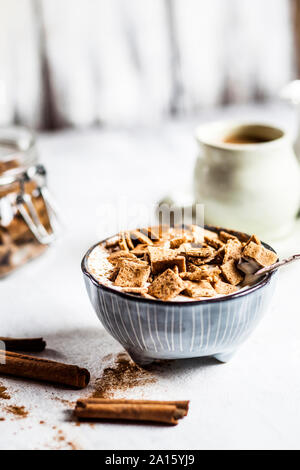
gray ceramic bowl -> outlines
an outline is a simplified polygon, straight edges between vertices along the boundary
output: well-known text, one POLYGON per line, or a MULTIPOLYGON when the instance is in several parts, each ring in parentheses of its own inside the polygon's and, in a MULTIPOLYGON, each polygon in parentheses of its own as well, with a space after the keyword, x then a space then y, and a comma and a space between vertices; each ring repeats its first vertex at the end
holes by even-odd
MULTIPOLYGON (((240 292, 235 293, 222 298, 213 298, 202 301, 182 302, 166 302, 143 298, 124 293, 98 283, 89 272, 87 266, 88 256, 97 244, 87 252, 82 262, 82 269, 87 290, 89 297, 98 317, 106 329, 125 349, 136 363, 145 364, 158 360, 179 359, 206 356, 212 356, 222 362, 227 362, 250 335, 261 319, 268 308, 274 292, 276 280, 276 272, 266 275, 258 284, 240 292)), ((265 247, 274 251, 271 247, 264 243, 265 247)), ((222 230, 219 228, 214 231, 222 230)))

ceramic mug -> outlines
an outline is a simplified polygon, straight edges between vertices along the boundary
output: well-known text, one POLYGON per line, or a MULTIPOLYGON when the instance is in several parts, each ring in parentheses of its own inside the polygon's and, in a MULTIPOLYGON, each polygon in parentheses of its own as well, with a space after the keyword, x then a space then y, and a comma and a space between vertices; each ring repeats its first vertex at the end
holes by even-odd
POLYGON ((194 176, 194 189, 196 203, 204 203, 205 219, 207 224, 231 227, 249 233, 255 233, 260 237, 268 240, 282 237, 288 234, 294 225, 300 204, 300 167, 293 149, 292 138, 285 130, 269 125, 263 124, 232 122, 218 122, 200 126, 197 130, 196 137, 200 146, 200 151, 196 164, 194 176))

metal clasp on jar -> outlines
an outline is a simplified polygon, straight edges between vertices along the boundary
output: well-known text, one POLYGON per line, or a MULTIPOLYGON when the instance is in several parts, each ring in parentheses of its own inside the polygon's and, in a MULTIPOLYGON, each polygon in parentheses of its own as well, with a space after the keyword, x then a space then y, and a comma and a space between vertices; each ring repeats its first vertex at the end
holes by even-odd
POLYGON ((40 164, 29 168, 23 174, 19 181, 20 183, 20 193, 17 195, 16 204, 20 214, 32 233, 39 243, 46 246, 56 240, 61 227, 60 219, 59 219, 57 207, 51 194, 48 189, 46 179, 46 170, 44 166, 40 164), (36 191, 37 196, 41 196, 47 209, 50 225, 50 231, 46 229, 40 220, 38 213, 33 203, 31 194, 26 193, 24 184, 30 181, 35 182, 37 186, 36 191))

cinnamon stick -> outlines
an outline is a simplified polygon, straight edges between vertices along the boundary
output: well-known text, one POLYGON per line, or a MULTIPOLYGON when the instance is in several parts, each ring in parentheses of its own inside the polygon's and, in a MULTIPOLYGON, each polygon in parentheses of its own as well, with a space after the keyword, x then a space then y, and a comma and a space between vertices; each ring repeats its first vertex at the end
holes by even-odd
POLYGON ((77 400, 75 411, 75 415, 80 419, 95 419, 118 420, 143 421, 157 422, 167 424, 174 425, 178 425, 178 420, 187 415, 188 407, 189 402, 177 402, 142 400, 126 400, 92 399, 77 400))
POLYGON ((185 411, 185 416, 187 415, 189 408, 189 401, 169 401, 147 400, 121 399, 116 399, 94 398, 89 398, 85 399, 80 399, 76 402, 82 406, 86 405, 109 404, 126 404, 131 405, 129 404, 150 405, 169 405, 174 406, 185 411))
POLYGON ((88 384, 90 380, 90 375, 88 370, 80 368, 75 365, 70 365, 49 360, 29 356, 13 352, 0 350, 0 374, 8 375, 53 383, 69 386, 78 389, 85 388, 88 384))
POLYGON ((6 350, 11 351, 34 352, 43 352, 46 346, 46 342, 42 339, 44 338, 14 338, 0 337, 0 341, 4 342, 5 344, 6 350))

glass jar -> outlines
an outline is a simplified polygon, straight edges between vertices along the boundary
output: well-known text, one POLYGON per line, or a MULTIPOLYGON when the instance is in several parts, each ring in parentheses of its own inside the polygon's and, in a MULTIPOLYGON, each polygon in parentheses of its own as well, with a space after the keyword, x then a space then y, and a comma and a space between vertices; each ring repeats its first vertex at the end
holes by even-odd
POLYGON ((5 276, 28 261, 42 254, 54 240, 58 225, 57 214, 46 184, 46 170, 38 161, 38 155, 33 134, 25 128, 14 127, 6 129, 0 129, 0 277, 5 276))

